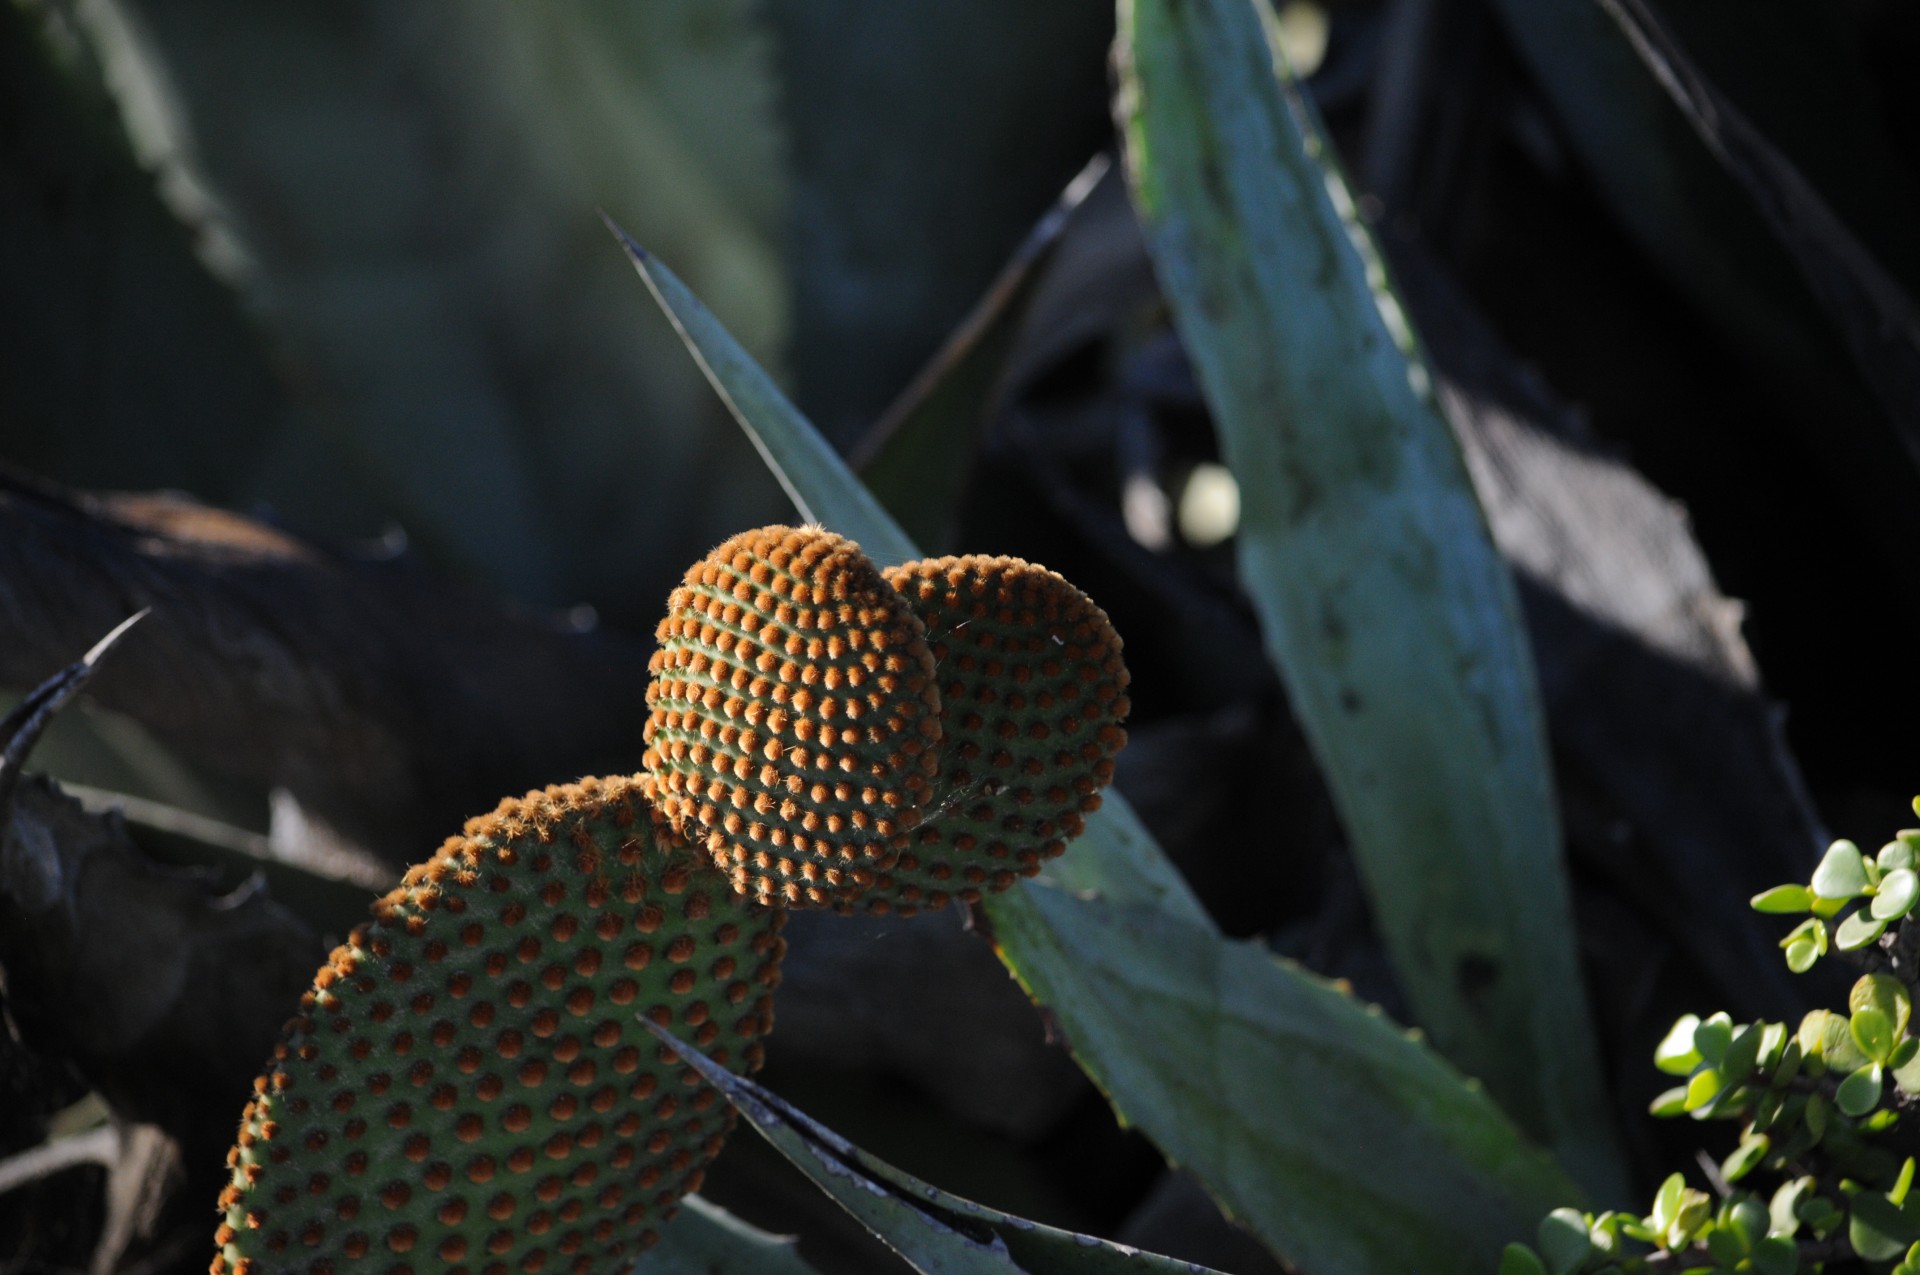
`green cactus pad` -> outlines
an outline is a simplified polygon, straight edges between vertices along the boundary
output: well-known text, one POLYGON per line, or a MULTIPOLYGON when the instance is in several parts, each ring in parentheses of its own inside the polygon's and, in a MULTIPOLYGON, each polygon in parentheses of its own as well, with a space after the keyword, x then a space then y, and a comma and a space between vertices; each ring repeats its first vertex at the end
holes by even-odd
POLYGON ((447 1275, 616 1272, 649 1242, 719 1149, 733 1119, 727 1103, 640 1027, 639 1014, 672 1027, 736 1070, 758 1068, 782 951, 781 914, 736 897, 725 877, 653 814, 637 780, 588 780, 507 801, 413 869, 317 975, 243 1115, 211 1271, 219 1275, 443 1272, 447 1275))
POLYGON ((656 804, 685 835, 705 845, 738 890, 770 903, 844 904, 869 886, 904 846, 932 786, 939 735, 939 707, 931 657, 919 620, 852 541, 821 529, 774 526, 734 536, 693 567, 671 597, 653 666, 645 764, 656 804))
POLYGON ((943 713, 939 772, 932 801, 910 846, 856 906, 869 910, 907 912, 942 907, 953 895, 972 901, 1035 872, 1082 830, 1085 814, 1097 809, 1126 735, 1120 724, 1129 711, 1121 641, 1103 611, 1059 574, 1014 558, 969 556, 919 561, 886 570, 885 577, 909 602, 924 623, 936 663, 943 713))

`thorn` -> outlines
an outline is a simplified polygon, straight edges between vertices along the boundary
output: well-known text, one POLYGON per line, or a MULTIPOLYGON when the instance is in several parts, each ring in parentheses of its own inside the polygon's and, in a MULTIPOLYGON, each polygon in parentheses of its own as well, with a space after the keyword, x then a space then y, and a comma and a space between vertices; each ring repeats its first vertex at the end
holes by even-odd
POLYGON ((101 660, 135 624, 148 615, 151 608, 144 608, 120 623, 100 640, 78 661, 65 668, 27 694, 0 722, 0 834, 4 832, 14 789, 24 764, 52 720, 89 683, 101 660))
POLYGON ((650 254, 627 234, 611 217, 603 208, 599 213, 603 223, 620 244, 637 266, 650 261, 650 254))

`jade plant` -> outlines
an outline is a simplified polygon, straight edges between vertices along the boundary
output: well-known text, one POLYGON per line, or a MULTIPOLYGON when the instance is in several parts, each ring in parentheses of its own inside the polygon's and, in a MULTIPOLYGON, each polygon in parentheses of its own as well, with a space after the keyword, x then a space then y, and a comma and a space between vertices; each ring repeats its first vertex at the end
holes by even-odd
POLYGON ((245 1109, 222 1197, 213 1275, 340 1271, 613 1272, 650 1244, 724 1144, 734 1112, 692 1067, 640 1025, 643 1017, 738 1073, 757 1071, 771 1027, 786 907, 909 913, 1003 889, 1063 851, 1111 778, 1128 704, 1119 641, 1103 612, 1057 574, 1015 559, 964 556, 878 570, 851 541, 819 528, 768 527, 732 538, 689 571, 659 629, 642 774, 561 785, 504 802, 407 873, 314 977, 245 1109))
POLYGON ((1735 1023, 1726 1013, 1682 1016, 1655 1050, 1655 1065, 1678 1081, 1653 1102, 1654 1115, 1737 1124, 1737 1143, 1717 1164, 1705 1159, 1710 1193, 1673 1174, 1662 1184, 1647 1215, 1558 1209, 1540 1224, 1536 1247, 1510 1246, 1500 1275, 1613 1275, 1662 1270, 1790 1275, 1841 1265, 1903 1275, 1920 1275, 1920 1195, 1914 1192, 1920 1133, 1912 1115, 1920 1105, 1920 1036, 1914 1033, 1916 864, 1920 864, 1920 830, 1906 829, 1870 857, 1847 839, 1833 843, 1806 884, 1780 885, 1753 897, 1754 910, 1768 914, 1808 914, 1781 942, 1789 968, 1804 973, 1829 954, 1845 955, 1864 970, 1851 987, 1845 1012, 1814 1008, 1794 1027, 1778 1022, 1735 1023))

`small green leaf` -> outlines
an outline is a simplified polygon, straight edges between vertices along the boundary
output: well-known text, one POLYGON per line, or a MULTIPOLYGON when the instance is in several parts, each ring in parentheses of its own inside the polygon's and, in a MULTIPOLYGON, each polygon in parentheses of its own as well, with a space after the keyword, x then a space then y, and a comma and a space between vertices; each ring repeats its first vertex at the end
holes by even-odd
POLYGON ((1854 842, 1843 839, 1833 842, 1813 874, 1811 885, 1812 894, 1823 899, 1843 901, 1857 897, 1866 891, 1869 884, 1864 857, 1854 842))
POLYGON ((1536 1238, 1542 1256, 1553 1275, 1569 1275, 1580 1267, 1592 1253, 1593 1247, 1586 1218, 1579 1210, 1564 1207, 1553 1210, 1539 1225, 1536 1238))
POLYGON ((1908 833, 1896 834, 1896 839, 1885 844, 1877 854, 1877 864, 1886 874, 1903 869, 1912 869, 1920 865, 1920 854, 1915 853, 1920 839, 1920 833, 1914 833, 1912 839, 1908 839, 1908 833))
POLYGON ((1882 881, 1870 905, 1872 914, 1877 920, 1892 920, 1907 914, 1920 894, 1920 876, 1911 868, 1902 867, 1888 873, 1882 881))
POLYGON ((1520 1244, 1508 1244, 1503 1253, 1497 1275, 1549 1275, 1547 1268, 1531 1250, 1520 1244))
POLYGON ((1750 1258, 1754 1270, 1760 1275, 1793 1275, 1800 1269, 1797 1248, 1791 1240, 1778 1236, 1770 1236, 1754 1246, 1750 1258))
POLYGON ((1664 1091, 1653 1100, 1649 1108, 1650 1114, 1656 1117, 1669 1118, 1684 1114, 1687 1110, 1687 1086, 1678 1086, 1664 1091))
POLYGON ((1910 993, 1899 979, 1884 973, 1870 973, 1855 981, 1849 992, 1848 1004, 1850 1011, 1870 1007, 1880 1010, 1889 1020, 1892 1034, 1897 1037, 1905 1035, 1909 1021, 1912 1005, 1910 993))
POLYGON ((1915 1159, 1910 1155, 1905 1161, 1894 1186, 1889 1193, 1889 1199, 1897 1205, 1904 1205, 1915 1176, 1915 1159))
POLYGON ((1893 1079, 1902 1091, 1911 1094, 1920 1094, 1920 1045, 1909 1037, 1896 1052, 1896 1063, 1893 1069, 1893 1079), (1903 1060, 1901 1056, 1903 1051, 1907 1054, 1903 1060), (1914 1048, 1908 1049, 1911 1044, 1914 1048))
POLYGON ((1792 1236, 1802 1223, 1798 1210, 1800 1204, 1817 1185, 1811 1176, 1803 1176, 1782 1183, 1776 1190, 1769 1204, 1769 1230, 1777 1235, 1792 1236))
POLYGON ((1841 951, 1853 951, 1867 946, 1878 940, 1887 927, 1887 922, 1873 919, 1868 909, 1863 908, 1854 912, 1841 922, 1834 936, 1834 946, 1841 951))
POLYGON ((1743 1250, 1749 1252, 1766 1236, 1770 1220, 1767 1208, 1752 1194, 1746 1193, 1736 1197, 1725 1211, 1727 1225, 1739 1239, 1743 1250))
POLYGON ((1794 914, 1808 912, 1812 905, 1812 897, 1806 886, 1792 884, 1786 884, 1774 887, 1752 897, 1749 905, 1757 912, 1768 914, 1794 914))
POLYGON ((1707 1249, 1719 1268, 1729 1271, 1737 1270, 1750 1250, 1730 1227, 1716 1226, 1706 1232, 1704 1239, 1707 1249))
POLYGON ((1718 1065, 1730 1084, 1743 1083, 1750 1077, 1757 1065, 1764 1024, 1749 1024, 1738 1031, 1724 1053, 1718 1065))
POLYGON ((1920 1230, 1906 1210, 1880 1195, 1862 1192, 1850 1201, 1848 1238, 1856 1252, 1867 1261, 1882 1262, 1897 1259, 1920 1235, 1920 1230))
POLYGON ((1677 1171, 1664 1180, 1656 1195, 1651 1213, 1644 1219, 1645 1225, 1655 1233, 1665 1232, 1676 1217, 1685 1187, 1684 1177, 1677 1171))
POLYGON ((1693 1047, 1708 1065, 1715 1067, 1719 1066, 1733 1037, 1733 1030, 1730 1016, 1722 1011, 1699 1023, 1693 1034, 1693 1047))
MULTIPOLYGON (((1813 935, 1796 932, 1784 945, 1786 952, 1786 962, 1790 970, 1795 973, 1805 973, 1816 964, 1821 953, 1819 944, 1813 935)), ((1824 928, 1819 932, 1824 934, 1824 928)))
POLYGON ((1697 1015, 1688 1014, 1677 1020, 1656 1049, 1654 1057, 1655 1065, 1660 1071, 1672 1075, 1689 1075, 1703 1059, 1694 1042, 1694 1035, 1702 1023, 1697 1015))
POLYGON ((1706 1107, 1719 1095, 1725 1086, 1724 1077, 1714 1068, 1704 1068, 1693 1076, 1687 1084, 1684 1110, 1691 1112, 1706 1107))
POLYGON ((1778 1063, 1772 1068, 1768 1083, 1777 1088, 1788 1086, 1802 1069, 1805 1059, 1805 1052, 1799 1039, 1789 1039, 1781 1052, 1778 1063))
POLYGON ((1771 1140, 1764 1134, 1749 1134, 1743 1138, 1738 1147, 1721 1164, 1722 1176, 1729 1182, 1737 1182, 1763 1161, 1771 1145, 1771 1140))
POLYGON ((1882 1072, 1878 1065, 1874 1064, 1851 1073, 1840 1085, 1835 1096, 1835 1104, 1843 1114, 1858 1118, 1872 1111, 1878 1104, 1882 1094, 1882 1072))
POLYGON ((1680 1248, 1690 1242, 1711 1222, 1713 1211, 1713 1200, 1704 1192, 1690 1188, 1682 1192, 1678 1209, 1666 1235, 1667 1247, 1680 1248))
POLYGON ((1803 1116, 1807 1128, 1816 1142, 1823 1138, 1831 1117, 1831 1105, 1825 1095, 1817 1093, 1808 1096, 1803 1116))
POLYGON ((1849 1025, 1855 1041, 1863 1053, 1875 1063, 1884 1064, 1891 1058, 1895 1043, 1892 1033, 1892 1026, 1884 1012, 1872 1007, 1857 1009, 1850 1017, 1849 1025))
POLYGON ((1906 1036, 1901 1039, 1888 1062, 1889 1069, 1897 1070, 1907 1065, 1920 1051, 1920 1038, 1906 1036))

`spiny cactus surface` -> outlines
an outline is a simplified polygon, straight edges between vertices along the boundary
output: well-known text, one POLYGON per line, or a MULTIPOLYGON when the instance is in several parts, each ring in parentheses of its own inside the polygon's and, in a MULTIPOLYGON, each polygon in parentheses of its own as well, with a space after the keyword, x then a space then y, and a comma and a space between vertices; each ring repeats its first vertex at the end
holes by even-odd
POLYGON ((737 897, 725 876, 655 816, 635 780, 588 780, 507 801, 415 868, 318 974, 244 1112, 212 1268, 215 1275, 444 1272, 448 1275, 616 1272, 648 1243, 721 1146, 733 1120, 729 1106, 638 1025, 642 1012, 737 1070, 758 1069, 779 971, 782 914, 737 897))
POLYGON ((1015 558, 973 556, 920 561, 879 572, 850 540, 818 528, 767 527, 732 538, 694 567, 670 600, 649 694, 647 765, 662 812, 707 849, 740 890, 770 902, 909 913, 1006 887, 1064 849, 1111 780, 1128 706, 1120 640, 1103 612, 1060 575, 1015 558))
POLYGON ((911 845, 860 902, 875 911, 938 908, 955 895, 971 901, 1034 873, 1082 830, 1085 814, 1097 809, 1126 736, 1120 725, 1129 709, 1121 644, 1105 613, 1067 580, 1043 567, 1007 557, 965 556, 912 562, 883 573, 922 619, 935 662, 942 704, 940 764, 932 800, 911 845))
POLYGON ((935 773, 940 713, 932 660, 920 621, 852 541, 818 528, 769 527, 733 536, 692 568, 670 598, 649 693, 646 764, 659 808, 688 836, 703 843, 741 891, 770 902, 824 904, 853 898, 894 862, 919 818, 935 773))

